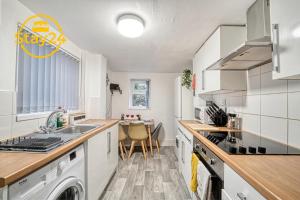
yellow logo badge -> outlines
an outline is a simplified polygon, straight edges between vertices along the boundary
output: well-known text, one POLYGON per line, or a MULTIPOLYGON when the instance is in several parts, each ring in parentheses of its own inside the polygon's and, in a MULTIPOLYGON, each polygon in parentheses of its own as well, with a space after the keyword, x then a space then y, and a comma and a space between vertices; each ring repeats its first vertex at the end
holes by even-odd
POLYGON ((25 53, 29 55, 34 58, 47 58, 53 55, 58 51, 62 44, 66 42, 66 39, 63 33, 62 28, 58 22, 55 19, 48 15, 42 14, 37 14, 27 18, 20 26, 17 32, 16 36, 17 42, 25 53), (30 51, 31 50, 25 47, 30 44, 38 45, 41 47, 45 45, 47 42, 55 46, 52 51, 44 55, 37 55, 30 51), (57 31, 52 31, 50 25, 52 24, 57 31), (29 28, 32 30, 33 34, 25 30, 29 28))
POLYGON ((32 31, 35 32, 49 32, 49 23, 46 21, 35 21, 33 24, 32 31))

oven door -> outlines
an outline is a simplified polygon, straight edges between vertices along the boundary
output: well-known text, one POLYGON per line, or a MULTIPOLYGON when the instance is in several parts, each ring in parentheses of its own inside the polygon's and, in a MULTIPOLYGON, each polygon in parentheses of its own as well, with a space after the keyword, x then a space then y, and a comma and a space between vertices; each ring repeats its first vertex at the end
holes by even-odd
POLYGON ((83 184, 80 180, 74 177, 70 177, 61 182, 51 193, 47 199, 48 200, 84 200, 85 198, 85 192, 83 184))
POLYGON ((204 165, 211 174, 211 196, 210 200, 221 200, 222 198, 223 181, 209 165, 208 162, 207 164, 208 160, 210 160, 206 155, 200 152, 199 154, 198 151, 194 149, 194 153, 196 154, 199 159, 204 165))

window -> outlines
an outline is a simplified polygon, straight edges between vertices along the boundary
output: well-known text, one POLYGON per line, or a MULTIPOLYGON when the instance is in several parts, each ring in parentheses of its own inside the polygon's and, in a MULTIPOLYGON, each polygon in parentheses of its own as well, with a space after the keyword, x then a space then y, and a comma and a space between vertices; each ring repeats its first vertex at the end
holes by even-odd
MULTIPOLYGON (((34 58, 25 53, 19 45, 18 50, 17 64, 18 62, 17 77, 17 114, 25 114, 43 112, 52 111, 61 106, 65 109, 70 110, 79 110, 79 95, 80 65, 79 60, 60 50, 51 57, 43 59, 34 58)), ((42 46, 31 44, 24 44, 31 52, 40 53, 43 55, 47 52, 51 52, 54 46, 47 44, 42 46)))
POLYGON ((130 82, 130 90, 129 105, 130 109, 148 109, 149 107, 150 86, 150 80, 143 80, 131 79, 130 82))

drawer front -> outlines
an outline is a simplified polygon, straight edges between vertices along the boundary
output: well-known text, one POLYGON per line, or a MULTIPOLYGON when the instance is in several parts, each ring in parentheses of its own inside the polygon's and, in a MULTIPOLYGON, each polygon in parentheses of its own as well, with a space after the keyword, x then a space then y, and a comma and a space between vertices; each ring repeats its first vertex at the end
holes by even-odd
POLYGON ((179 123, 178 124, 178 128, 179 128, 181 133, 184 137, 187 141, 188 139, 188 141, 191 145, 193 142, 193 134, 190 132, 179 123))
POLYGON ((224 189, 222 189, 222 200, 234 200, 230 198, 230 197, 224 189))
POLYGON ((241 177, 233 170, 227 165, 224 165, 224 188, 229 197, 234 200, 265 200, 265 198, 259 193, 241 177))

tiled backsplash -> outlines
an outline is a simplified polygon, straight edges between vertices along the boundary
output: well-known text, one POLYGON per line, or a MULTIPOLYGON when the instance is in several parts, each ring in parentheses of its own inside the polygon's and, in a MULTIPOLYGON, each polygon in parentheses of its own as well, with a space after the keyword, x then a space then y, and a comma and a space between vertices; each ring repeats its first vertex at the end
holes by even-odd
POLYGON ((24 121, 16 122, 15 99, 15 93, 11 91, 0 91, 0 97, 1 101, 0 108, 0 139, 4 139, 8 138, 22 135, 30 133, 37 130, 39 126, 44 124, 44 119, 43 118, 24 121))
POLYGON ((225 100, 228 107, 228 112, 237 113, 243 118, 243 129, 260 135, 266 137, 291 145, 296 146, 300 148, 300 80, 272 80, 272 64, 268 64, 248 71, 247 83, 248 91, 225 94, 215 95, 212 98, 218 105, 225 106, 225 100))

